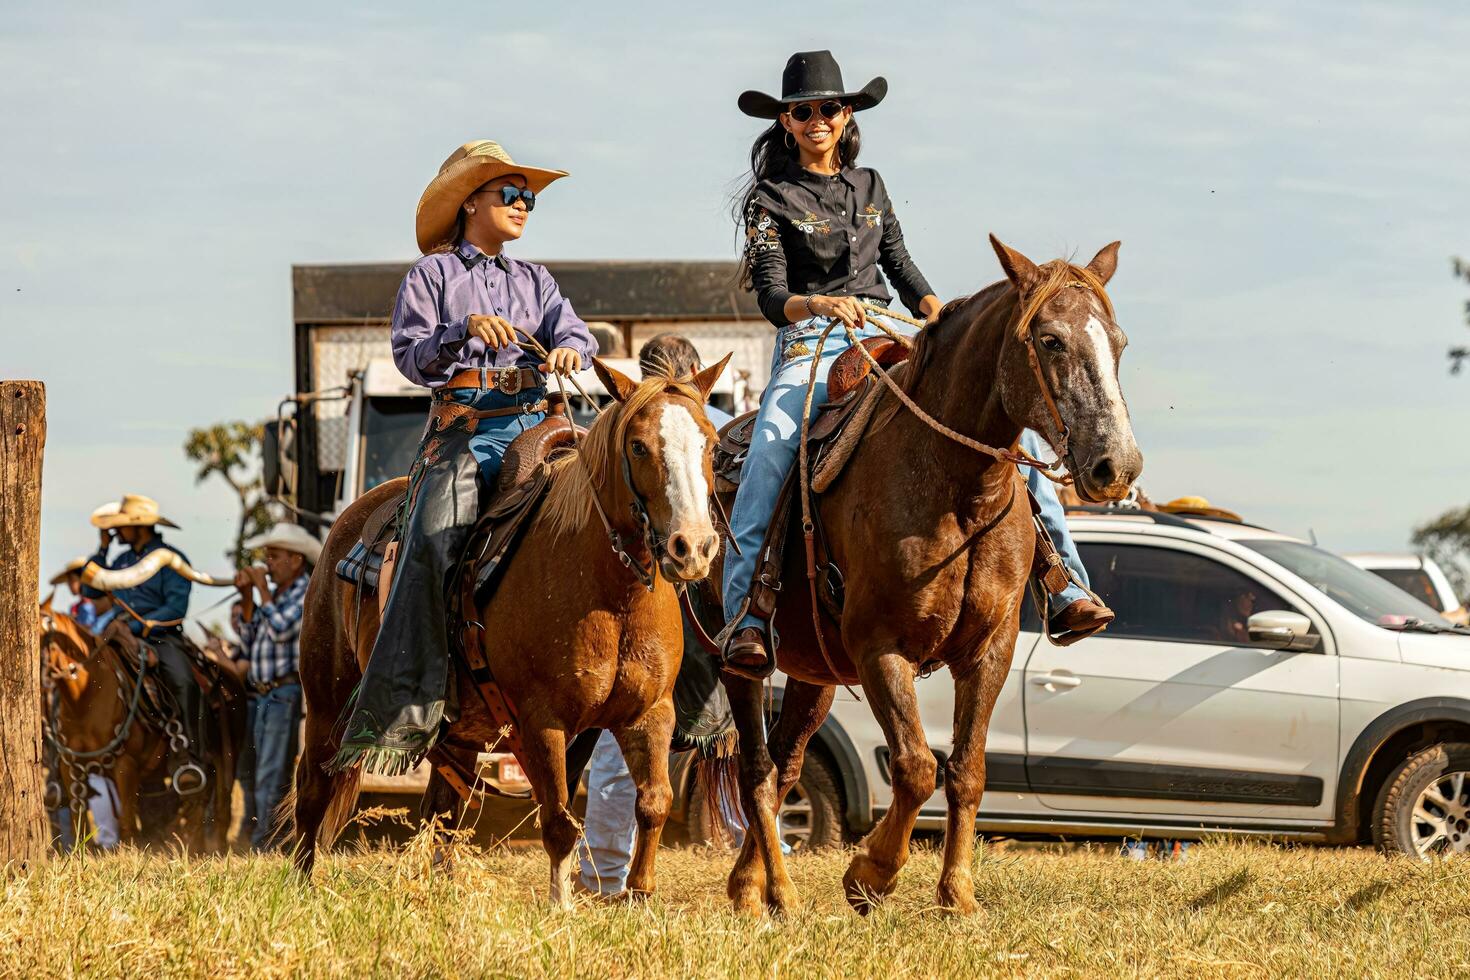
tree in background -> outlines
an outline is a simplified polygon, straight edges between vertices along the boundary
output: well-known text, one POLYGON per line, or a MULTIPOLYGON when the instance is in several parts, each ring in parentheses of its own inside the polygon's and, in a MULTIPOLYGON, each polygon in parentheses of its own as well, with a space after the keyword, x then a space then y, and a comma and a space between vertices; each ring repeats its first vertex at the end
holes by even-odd
MULTIPOLYGON (((1411 539, 1413 543, 1442 567, 1459 597, 1465 600, 1470 589, 1470 575, 1467 571, 1467 563, 1470 559, 1470 506, 1450 509, 1433 520, 1416 528, 1411 539)), ((1450 348, 1451 374, 1459 374, 1466 360, 1470 358, 1470 346, 1450 348)), ((1470 283, 1470 262, 1457 257, 1452 259, 1453 276, 1470 283)), ((1470 327, 1470 300, 1466 300, 1463 313, 1465 324, 1470 327)))
POLYGON ((259 456, 263 435, 262 424, 233 421, 190 430, 183 448, 188 459, 199 464, 195 483, 201 483, 214 474, 226 481, 238 497, 240 514, 234 548, 227 554, 239 568, 248 564, 245 540, 268 530, 276 522, 268 507, 263 488, 259 456))
MULTIPOLYGON (((1470 357, 1470 347, 1461 347, 1450 348, 1448 355, 1451 362, 1450 370, 1452 374, 1459 374, 1465 360, 1470 357)), ((1470 283, 1470 262, 1455 256, 1452 260, 1453 275, 1470 283)), ((1466 300, 1464 307, 1464 318, 1466 326, 1470 326, 1470 300, 1466 300)))

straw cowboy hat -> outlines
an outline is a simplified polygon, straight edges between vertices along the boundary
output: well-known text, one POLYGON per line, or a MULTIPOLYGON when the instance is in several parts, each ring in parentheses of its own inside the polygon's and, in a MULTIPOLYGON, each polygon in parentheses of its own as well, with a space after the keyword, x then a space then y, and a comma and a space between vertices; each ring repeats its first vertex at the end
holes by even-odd
POLYGON ((276 524, 270 531, 245 542, 248 548, 262 548, 275 547, 302 555, 305 559, 308 565, 315 566, 320 556, 322 544, 300 525, 287 523, 276 524))
POLYGON ((569 175, 566 171, 519 166, 498 143, 487 139, 463 144, 448 157, 421 196, 416 215, 416 235, 421 252, 426 254, 443 245, 450 244, 457 224, 460 208, 472 193, 490 180, 512 174, 523 176, 530 190, 538 194, 553 181, 569 175))
POLYGON ((178 528, 177 524, 161 516, 157 502, 151 498, 136 494, 125 494, 114 511, 106 511, 106 505, 93 513, 92 522, 96 527, 104 529, 128 526, 160 526, 178 528))
POLYGON ((790 104, 829 99, 841 100, 857 112, 878 105, 886 95, 888 85, 885 78, 878 75, 857 91, 845 91, 840 67, 829 50, 796 53, 787 61, 782 78, 782 93, 779 99, 755 90, 746 90, 738 97, 738 108, 747 115, 758 118, 775 120, 790 104))
POLYGON ((119 501, 111 501, 100 506, 93 511, 89 519, 91 524, 95 527, 102 527, 101 520, 109 516, 116 515, 121 507, 119 501))
POLYGON ((80 570, 88 564, 89 559, 85 557, 78 557, 69 561, 62 570, 49 579, 49 584, 53 586, 58 586, 65 582, 69 575, 80 573, 80 570))

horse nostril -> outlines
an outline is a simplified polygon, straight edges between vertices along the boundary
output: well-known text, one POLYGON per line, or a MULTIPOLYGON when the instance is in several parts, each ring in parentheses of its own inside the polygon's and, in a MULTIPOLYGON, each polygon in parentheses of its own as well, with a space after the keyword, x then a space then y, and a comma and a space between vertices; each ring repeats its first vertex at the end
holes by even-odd
POLYGON ((712 561, 719 548, 719 536, 714 533, 707 535, 701 548, 701 557, 707 561, 712 561))
POLYGON ((671 556, 681 561, 685 560, 689 556, 690 548, 686 537, 681 533, 675 533, 669 540, 669 551, 671 556))
POLYGON ((1116 480, 1117 472, 1112 458, 1105 456, 1096 462, 1091 469, 1091 475, 1095 485, 1103 487, 1109 486, 1116 480))

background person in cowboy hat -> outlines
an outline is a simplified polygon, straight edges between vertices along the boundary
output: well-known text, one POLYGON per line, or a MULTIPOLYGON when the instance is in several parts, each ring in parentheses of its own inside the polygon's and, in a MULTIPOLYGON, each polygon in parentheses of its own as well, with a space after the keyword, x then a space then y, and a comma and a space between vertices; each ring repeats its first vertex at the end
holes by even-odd
MULTIPOLYGON (((802 410, 818 339, 835 320, 852 329, 859 338, 883 335, 861 304, 865 299, 886 307, 891 301, 884 275, 910 311, 933 322, 943 306, 910 256, 887 188, 876 169, 856 167, 861 140, 854 113, 878 105, 886 95, 887 80, 877 76, 857 91, 847 91, 836 59, 826 50, 796 53, 785 64, 780 99, 757 91, 742 92, 737 103, 744 114, 773 121, 751 147, 751 177, 739 201, 738 218, 746 233, 741 276, 777 332, 770 382, 764 393, 730 521, 739 548, 727 557, 723 581, 726 618, 732 628, 725 650, 725 669, 758 679, 774 670, 763 621, 747 612, 755 563, 781 487, 797 457, 802 410)), ((1088 622, 1113 615, 1075 586, 1056 598, 1056 616, 1088 622)), ((826 401, 826 377, 836 357, 852 343, 841 326, 827 337, 818 367, 812 412, 826 401)), ((1066 555, 1070 542, 1051 483, 1031 473, 1055 543, 1066 555)), ((884 318, 892 332, 913 333, 913 327, 884 318)))
POLYGON ((566 172, 517 165, 497 143, 483 140, 466 144, 450 155, 422 195, 417 211, 416 236, 424 256, 411 268, 400 287, 390 332, 395 361, 406 378, 433 389, 430 424, 411 471, 407 518, 383 621, 334 765, 396 771, 422 757, 437 736, 449 696, 445 593, 447 575, 480 511, 480 486, 493 487, 505 449, 516 435, 545 418, 545 373, 569 374, 587 366, 598 347, 545 267, 506 256, 503 247, 521 237, 541 190, 566 172), (517 345, 517 329, 535 338, 550 354, 544 362, 517 345))
MULTIPOLYGON (((175 697, 189 744, 190 760, 202 768, 206 758, 201 725, 202 695, 194 677, 181 625, 188 609, 193 583, 172 568, 166 567, 136 587, 114 591, 113 595, 131 631, 146 641, 157 654, 161 677, 175 697)), ((114 513, 101 509, 93 515, 92 523, 100 529, 100 549, 91 559, 104 568, 123 569, 133 565, 152 552, 164 548, 176 552, 187 562, 187 555, 165 543, 159 527, 179 527, 160 514, 157 502, 146 496, 125 493, 114 513), (114 537, 126 547, 110 564, 107 555, 114 537)), ((181 786, 179 790, 188 791, 195 787, 181 786)))
POLYGON ((237 572, 235 583, 241 594, 239 635, 248 660, 246 686, 249 693, 254 751, 253 810, 256 818, 251 845, 257 850, 273 849, 278 843, 273 815, 289 790, 297 756, 303 699, 298 671, 300 631, 304 600, 311 571, 320 556, 321 543, 298 524, 278 524, 263 536, 248 543, 251 548, 264 548, 264 568, 255 565, 237 572))
POLYGON ((55 587, 65 584, 69 590, 76 598, 68 610, 68 615, 80 625, 89 630, 96 630, 97 611, 94 600, 87 595, 81 579, 81 571, 87 563, 88 559, 83 557, 77 557, 68 562, 66 566, 49 580, 49 584, 55 587))

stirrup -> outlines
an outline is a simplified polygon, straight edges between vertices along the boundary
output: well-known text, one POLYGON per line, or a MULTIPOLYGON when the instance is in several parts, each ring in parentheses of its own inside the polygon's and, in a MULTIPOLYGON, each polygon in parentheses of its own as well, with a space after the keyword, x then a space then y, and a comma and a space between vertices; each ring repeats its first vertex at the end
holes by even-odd
POLYGON ((179 796, 191 796, 203 790, 209 781, 204 769, 192 761, 188 761, 176 768, 172 774, 172 787, 179 796))
POLYGON ((729 631, 720 648, 720 670, 748 680, 760 682, 766 680, 776 671, 776 659, 773 644, 760 627, 740 627, 729 631), (766 657, 765 663, 759 667, 733 663, 729 660, 731 643, 736 635, 746 629, 753 629, 762 634, 766 657))

